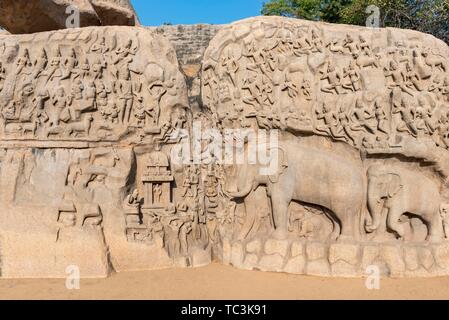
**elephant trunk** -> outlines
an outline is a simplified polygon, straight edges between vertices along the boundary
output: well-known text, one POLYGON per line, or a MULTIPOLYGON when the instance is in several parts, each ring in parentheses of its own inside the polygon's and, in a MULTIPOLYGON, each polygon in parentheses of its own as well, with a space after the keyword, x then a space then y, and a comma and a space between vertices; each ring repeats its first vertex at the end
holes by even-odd
POLYGON ((383 207, 382 201, 383 200, 378 197, 376 192, 375 192, 370 188, 369 187, 368 196, 368 208, 371 215, 371 224, 367 224, 366 227, 366 231, 370 233, 371 233, 379 229, 381 222, 381 218, 383 207))
POLYGON ((235 199, 239 199, 244 198, 250 194, 250 193, 254 188, 253 183, 250 181, 248 181, 244 188, 241 191, 237 192, 231 192, 226 190, 224 193, 229 197, 235 199))

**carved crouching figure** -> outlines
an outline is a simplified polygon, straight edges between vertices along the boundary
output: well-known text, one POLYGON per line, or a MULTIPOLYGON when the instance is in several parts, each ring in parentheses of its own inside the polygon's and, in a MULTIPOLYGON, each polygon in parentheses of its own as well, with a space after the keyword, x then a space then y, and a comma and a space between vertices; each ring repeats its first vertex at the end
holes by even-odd
POLYGON ((443 223, 440 212, 441 201, 440 190, 438 185, 422 173, 412 171, 395 166, 385 165, 372 165, 368 171, 368 205, 372 220, 371 224, 366 225, 366 231, 371 233, 379 229, 383 210, 388 210, 387 223, 387 227, 396 233, 400 239, 405 237, 405 230, 399 220, 405 214, 411 214, 420 217, 426 225, 428 229, 428 235, 427 240, 434 242, 440 242, 443 238, 443 223))

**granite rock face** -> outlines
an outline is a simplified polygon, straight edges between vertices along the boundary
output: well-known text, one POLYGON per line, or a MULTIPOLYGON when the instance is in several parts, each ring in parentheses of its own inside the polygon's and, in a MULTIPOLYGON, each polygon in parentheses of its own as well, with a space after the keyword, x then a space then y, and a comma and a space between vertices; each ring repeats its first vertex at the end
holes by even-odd
MULTIPOLYGON (((104 277, 113 272, 208 265, 213 259, 244 269, 325 276, 360 277, 373 270, 390 277, 449 276, 449 151, 449 47, 431 36, 407 30, 367 28, 319 23, 275 17, 258 17, 223 26, 89 27, 22 35, 0 34, 0 275, 5 278, 66 276, 67 268, 78 267, 81 277, 104 277)), ((104 1, 90 1, 97 15, 104 1)))
POLYGON ((68 27, 67 22, 73 12, 70 8, 75 7, 79 10, 80 16, 80 27, 117 25, 132 26, 138 25, 138 20, 133 8, 128 0, 3 0, 0 4, 0 25, 13 34, 21 34, 64 29, 68 27))

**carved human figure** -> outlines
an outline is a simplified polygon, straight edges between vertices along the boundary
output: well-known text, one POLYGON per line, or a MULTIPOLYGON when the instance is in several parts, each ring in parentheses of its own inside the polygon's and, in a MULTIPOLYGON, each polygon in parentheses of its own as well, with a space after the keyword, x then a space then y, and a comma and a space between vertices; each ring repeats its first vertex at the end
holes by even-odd
POLYGON ((46 70, 48 63, 48 59, 47 54, 45 48, 42 48, 41 52, 38 58, 35 60, 34 65, 34 71, 32 75, 32 79, 36 79, 40 76, 41 76, 44 71, 46 70))
POLYGON ((30 73, 29 69, 31 69, 32 65, 31 58, 30 60, 29 50, 26 48, 24 48, 21 56, 17 59, 16 64, 16 75, 25 74, 25 75, 29 75, 30 73))
POLYGON ((93 62, 91 70, 92 75, 93 73, 93 78, 94 80, 101 79, 103 76, 103 70, 107 67, 107 63, 105 60, 101 60, 98 56, 93 62))
POLYGON ((91 52, 102 55, 103 55, 110 51, 109 50, 108 46, 106 44, 106 40, 105 36, 101 36, 99 41, 94 42, 91 47, 90 50, 91 52))
POLYGON ((341 94, 343 93, 342 86, 342 81, 343 77, 333 64, 329 64, 327 71, 328 72, 325 72, 321 78, 321 80, 328 80, 329 84, 325 86, 322 86, 321 90, 324 92, 341 94))
POLYGON ((316 110, 316 119, 322 121, 325 125, 317 125, 316 130, 319 132, 329 135, 329 134, 336 139, 341 138, 345 139, 344 135, 339 134, 338 125, 338 118, 334 111, 327 105, 324 102, 322 105, 322 110, 316 110))
POLYGON ((357 70, 355 62, 352 59, 348 67, 343 69, 343 78, 348 78, 348 82, 345 84, 343 84, 343 88, 345 88, 353 91, 357 91, 361 90, 360 80, 361 78, 359 71, 357 70))
POLYGON ((405 73, 406 80, 406 86, 412 90, 423 91, 423 85, 421 79, 419 75, 415 70, 410 63, 406 63, 406 75, 405 73))
POLYGON ((418 133, 418 130, 415 123, 416 114, 416 110, 411 102, 407 102, 403 98, 401 104, 398 106, 393 106, 393 114, 401 114, 401 120, 397 127, 397 132, 409 132, 412 136, 417 137, 418 133))
POLYGON ((416 109, 416 117, 420 119, 419 123, 416 126, 418 130, 423 130, 427 134, 431 136, 433 135, 436 129, 436 124, 433 117, 434 115, 434 111, 432 105, 422 96, 418 96, 418 106, 416 109))
POLYGON ((53 96, 51 100, 53 107, 51 112, 49 116, 49 123, 50 127, 55 127, 59 126, 61 120, 65 122, 69 120, 70 116, 68 108, 70 104, 70 97, 67 97, 65 91, 64 87, 59 87, 56 91, 55 95, 53 96))
POLYGON ((385 105, 382 98, 381 97, 377 97, 374 104, 375 106, 375 115, 377 122, 377 128, 379 131, 384 133, 388 135, 390 130, 389 129, 389 120, 387 114, 385 110, 385 105))
POLYGON ((70 79, 71 77, 76 71, 78 64, 77 56, 74 48, 72 48, 69 55, 64 58, 63 59, 61 64, 62 70, 62 75, 60 79, 61 80, 70 79))
POLYGON ((444 203, 441 204, 440 209, 440 215, 442 219, 443 223, 445 238, 448 239, 449 239, 449 203, 444 202, 444 203))
POLYGON ((360 47, 359 45, 349 33, 348 33, 343 43, 343 47, 349 50, 349 53, 354 54, 358 54, 360 51, 360 47))
POLYGON ((352 124, 350 116, 346 110, 345 111, 344 106, 340 106, 339 111, 337 116, 338 118, 338 122, 343 132, 342 136, 346 135, 350 140, 355 147, 357 144, 356 136, 352 128, 352 124))
POLYGON ((122 124, 129 123, 133 105, 134 99, 133 84, 131 80, 131 72, 129 64, 132 60, 132 57, 126 61, 122 62, 119 67, 117 75, 118 79, 115 85, 115 91, 118 95, 119 103, 119 120, 122 124))
POLYGON ((392 88, 397 87, 401 89, 404 92, 408 94, 413 97, 414 95, 413 91, 409 89, 406 85, 406 76, 402 70, 399 67, 398 63, 394 61, 390 61, 390 68, 388 69, 385 68, 385 75, 386 77, 390 77, 393 79, 393 83, 388 87, 392 88))
POLYGON ((372 120, 376 117, 375 113, 371 110, 370 106, 364 103, 363 99, 359 98, 356 102, 355 108, 353 112, 352 119, 354 119, 354 123, 356 123, 355 130, 365 129, 368 133, 375 134, 376 132, 376 126, 372 120))
POLYGON ((136 188, 132 193, 126 196, 123 202, 123 208, 125 211, 126 216, 127 224, 132 223, 142 224, 141 223, 140 208, 142 200, 139 195, 139 192, 136 188))
POLYGON ((47 78, 47 82, 51 81, 52 79, 56 77, 60 77, 62 74, 61 70, 62 58, 61 52, 59 46, 58 45, 54 51, 50 60, 49 66, 45 73, 45 75, 47 78))

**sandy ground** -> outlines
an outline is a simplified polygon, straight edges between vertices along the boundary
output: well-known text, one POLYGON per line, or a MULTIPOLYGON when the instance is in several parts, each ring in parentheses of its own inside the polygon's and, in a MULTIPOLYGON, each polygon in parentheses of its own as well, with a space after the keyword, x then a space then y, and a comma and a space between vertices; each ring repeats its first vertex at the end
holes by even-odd
POLYGON ((363 279, 338 279, 307 277, 282 274, 242 271, 230 267, 214 264, 207 267, 195 269, 183 269, 142 272, 133 272, 116 274, 107 279, 81 280, 80 290, 66 290, 64 279, 36 280, 0 280, 0 299, 176 299, 201 299, 224 300, 299 299, 449 299, 449 278, 413 279, 382 279, 380 290, 367 290, 363 279))

